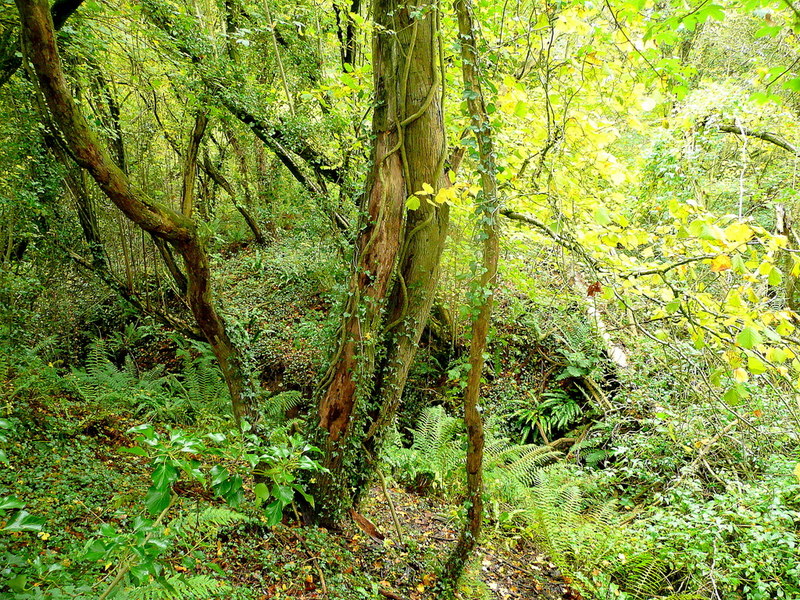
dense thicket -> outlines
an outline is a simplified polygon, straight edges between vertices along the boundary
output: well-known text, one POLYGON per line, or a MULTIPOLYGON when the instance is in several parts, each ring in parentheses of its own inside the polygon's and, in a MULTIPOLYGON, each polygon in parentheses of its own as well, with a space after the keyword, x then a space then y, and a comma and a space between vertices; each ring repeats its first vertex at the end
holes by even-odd
POLYGON ((800 241, 794 228, 799 137, 797 43, 800 15, 791 3, 575 2, 328 2, 18 0, 0 3, 0 457, 0 592, 20 597, 390 597, 508 597, 536 571, 523 564, 528 543, 557 566, 560 584, 590 598, 792 598, 800 595, 796 554, 800 516, 800 361, 797 336, 800 241), (419 545, 415 527, 430 522, 429 500, 452 529, 433 546, 419 545), (500 589, 489 565, 500 552, 517 582, 500 589), (380 562, 348 530, 354 523, 385 552, 380 562), (309 569, 294 572, 276 546, 301 554, 309 569), (369 566, 359 575, 342 563, 344 554, 369 566), (259 555, 243 551, 255 539, 271 540, 259 555), (381 563, 422 565, 402 576, 381 563))

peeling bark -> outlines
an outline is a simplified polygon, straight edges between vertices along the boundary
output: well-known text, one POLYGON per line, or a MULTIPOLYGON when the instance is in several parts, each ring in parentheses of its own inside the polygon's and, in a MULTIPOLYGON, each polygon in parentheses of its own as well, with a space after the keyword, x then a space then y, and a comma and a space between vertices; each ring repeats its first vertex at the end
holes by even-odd
POLYGON ((361 203, 364 217, 356 243, 354 270, 351 276, 349 301, 344 314, 337 350, 320 388, 319 414, 325 465, 331 474, 317 477, 315 495, 318 505, 317 520, 330 523, 361 499, 375 470, 375 460, 386 429, 394 418, 424 325, 430 312, 448 221, 448 208, 423 198, 418 210, 406 211, 406 198, 427 184, 435 191, 449 184, 442 171, 446 149, 442 112, 438 56, 438 14, 435 6, 424 1, 406 5, 393 0, 378 0, 373 6, 373 18, 379 26, 372 42, 376 100, 373 123, 372 166, 361 203))

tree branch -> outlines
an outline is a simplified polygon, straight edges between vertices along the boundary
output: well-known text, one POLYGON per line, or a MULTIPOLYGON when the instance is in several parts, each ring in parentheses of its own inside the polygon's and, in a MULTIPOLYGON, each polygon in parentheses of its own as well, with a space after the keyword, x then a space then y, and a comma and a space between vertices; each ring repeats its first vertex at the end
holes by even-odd
MULTIPOLYGON (((6 34, 0 45, 0 86, 4 85, 14 74, 22 64, 22 57, 17 55, 19 50, 18 35, 12 28, 6 34)), ((74 13, 83 2, 83 0, 55 0, 50 10, 55 30, 60 30, 69 17, 74 13)))
POLYGON ((797 156, 800 156, 800 151, 793 145, 780 135, 765 131, 756 131, 734 125, 726 124, 722 124, 717 126, 718 131, 725 133, 729 133, 757 138, 775 145, 797 156))

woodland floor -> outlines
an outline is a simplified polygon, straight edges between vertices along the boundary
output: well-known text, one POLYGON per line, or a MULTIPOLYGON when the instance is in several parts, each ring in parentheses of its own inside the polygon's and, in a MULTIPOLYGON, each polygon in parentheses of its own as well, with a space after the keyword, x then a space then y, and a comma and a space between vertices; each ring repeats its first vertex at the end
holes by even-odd
MULTIPOLYGON (((397 542, 386 497, 377 486, 362 508, 363 515, 378 527, 371 537, 351 520, 336 532, 296 525, 292 519, 272 529, 255 525, 228 529, 206 545, 206 554, 240 593, 236 597, 300 600, 380 598, 418 600, 436 598, 434 571, 443 561, 457 537, 452 525, 453 508, 446 500, 389 488, 403 533, 403 543, 397 542)), ((125 432, 138 422, 63 398, 58 410, 35 401, 18 403, 16 415, 25 420, 29 438, 9 449, 13 467, 0 475, 0 494, 12 493, 25 501, 30 511, 48 516, 49 541, 31 540, 24 534, 15 534, 6 549, 15 553, 32 542, 44 560, 58 560, 93 536, 102 523, 125 524, 120 515, 141 513, 140 501, 149 482, 149 468, 145 459, 120 453, 120 448, 134 443, 125 432)), ((489 528, 486 542, 477 553, 463 598, 484 598, 540 600, 577 600, 580 596, 569 589, 554 566, 531 545, 489 528)), ((177 485, 186 507, 215 500, 203 489, 177 485)), ((171 556, 165 560, 181 571, 181 556, 171 556)), ((210 572, 199 564, 197 572, 210 572)))

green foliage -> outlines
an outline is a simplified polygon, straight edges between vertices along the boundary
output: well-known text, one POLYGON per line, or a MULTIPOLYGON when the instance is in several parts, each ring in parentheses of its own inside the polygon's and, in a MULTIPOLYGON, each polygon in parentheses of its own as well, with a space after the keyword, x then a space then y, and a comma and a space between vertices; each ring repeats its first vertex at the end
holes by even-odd
POLYGON ((311 475, 325 470, 322 466, 312 455, 320 453, 319 449, 309 444, 297 433, 286 437, 284 443, 254 448, 257 452, 248 455, 257 482, 253 489, 257 505, 265 505, 264 509, 268 525, 276 525, 281 521, 284 509, 293 503, 296 495, 300 497, 313 508, 315 503, 313 498, 306 490, 299 476, 302 474, 311 475))
POLYGON ((233 587, 229 584, 205 575, 188 576, 184 575, 176 575, 165 579, 161 582, 138 587, 126 591, 118 597, 128 600, 191 600, 195 599, 200 600, 219 598, 220 594, 229 593, 233 587))
POLYGON ((119 342, 98 338, 91 343, 83 369, 72 368, 71 381, 79 394, 87 401, 124 406, 143 418, 164 420, 179 423, 193 423, 199 420, 218 420, 220 415, 230 414, 230 402, 227 387, 207 346, 198 344, 192 345, 184 344, 178 348, 178 355, 184 363, 180 375, 165 374, 163 365, 147 371, 140 370, 132 355, 126 353, 122 367, 115 362, 119 342))
POLYGON ((738 483, 725 492, 706 497, 698 483, 687 481, 666 496, 664 505, 655 510, 635 528, 651 545, 656 556, 682 566, 687 580, 695 586, 715 584, 725 598, 737 595, 748 600, 764 600, 772 598, 792 598, 800 594, 800 567, 795 559, 799 540, 795 525, 800 517, 800 486, 790 473, 793 463, 776 460, 771 466, 767 479, 754 483, 738 483))

